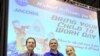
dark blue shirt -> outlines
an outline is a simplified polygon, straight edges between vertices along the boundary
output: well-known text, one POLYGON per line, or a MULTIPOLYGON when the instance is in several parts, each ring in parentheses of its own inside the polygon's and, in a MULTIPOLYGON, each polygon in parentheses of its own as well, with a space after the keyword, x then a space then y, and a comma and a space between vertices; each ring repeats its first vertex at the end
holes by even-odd
POLYGON ((50 49, 50 51, 44 54, 44 56, 65 56, 63 54, 58 51, 57 50, 57 54, 54 54, 50 49))

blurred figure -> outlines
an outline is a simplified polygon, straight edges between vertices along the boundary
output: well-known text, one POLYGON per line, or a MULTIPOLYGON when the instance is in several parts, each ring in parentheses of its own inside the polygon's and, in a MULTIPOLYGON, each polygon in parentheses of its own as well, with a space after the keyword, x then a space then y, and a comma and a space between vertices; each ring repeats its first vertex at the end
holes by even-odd
POLYGON ((41 56, 38 54, 34 53, 34 49, 36 46, 36 41, 33 37, 29 37, 26 41, 26 45, 27 51, 26 51, 23 53, 18 56, 41 56))
POLYGON ((41 46, 41 54, 45 54, 43 53, 47 52, 48 48, 49 50, 48 45, 48 38, 38 38, 37 41, 41 46))
POLYGON ((56 39, 51 39, 49 42, 50 51, 45 53, 44 56, 62 56, 64 55, 57 50, 58 46, 58 43, 56 39))
POLYGON ((17 47, 16 45, 18 51, 21 52, 21 51, 25 51, 27 49, 23 48, 23 40, 26 34, 25 30, 26 31, 27 28, 28 30, 29 26, 25 26, 18 24, 21 23, 17 20, 16 20, 12 22, 14 29, 15 32, 17 36, 16 37, 16 43, 17 47))
POLYGON ((72 46, 67 46, 66 51, 67 56, 76 56, 74 47, 72 46))

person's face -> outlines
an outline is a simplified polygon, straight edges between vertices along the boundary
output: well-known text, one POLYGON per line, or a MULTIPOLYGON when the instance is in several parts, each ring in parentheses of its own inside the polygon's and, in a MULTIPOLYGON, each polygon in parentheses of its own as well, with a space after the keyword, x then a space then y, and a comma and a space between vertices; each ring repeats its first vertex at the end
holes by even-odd
POLYGON ((56 40, 51 40, 49 44, 52 51, 53 50, 57 50, 58 44, 56 40))
POLYGON ((66 52, 67 55, 70 56, 74 56, 75 54, 75 53, 72 47, 67 47, 66 52))
POLYGON ((36 44, 34 40, 32 39, 28 39, 27 44, 27 48, 29 51, 33 51, 34 47, 35 49, 36 44))

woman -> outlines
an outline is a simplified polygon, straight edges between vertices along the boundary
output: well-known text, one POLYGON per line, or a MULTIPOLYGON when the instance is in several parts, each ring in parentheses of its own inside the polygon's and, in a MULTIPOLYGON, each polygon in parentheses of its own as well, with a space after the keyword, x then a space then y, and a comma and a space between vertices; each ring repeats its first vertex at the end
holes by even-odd
POLYGON ((74 47, 72 46, 67 46, 66 51, 67 56, 76 56, 74 47))

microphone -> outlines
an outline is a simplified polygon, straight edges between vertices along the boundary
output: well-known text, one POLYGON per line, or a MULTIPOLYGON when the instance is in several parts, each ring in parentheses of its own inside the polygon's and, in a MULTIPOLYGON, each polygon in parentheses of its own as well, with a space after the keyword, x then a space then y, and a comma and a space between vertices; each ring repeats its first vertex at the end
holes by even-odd
POLYGON ((28 56, 34 56, 34 51, 27 51, 28 56))
POLYGON ((28 53, 27 51, 28 55, 29 56, 33 56, 33 53, 28 53))

